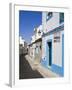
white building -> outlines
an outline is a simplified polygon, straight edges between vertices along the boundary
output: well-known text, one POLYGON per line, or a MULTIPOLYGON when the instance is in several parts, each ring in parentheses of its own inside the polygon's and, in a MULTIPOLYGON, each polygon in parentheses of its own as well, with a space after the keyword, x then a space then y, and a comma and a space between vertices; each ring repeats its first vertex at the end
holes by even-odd
POLYGON ((34 32, 35 40, 36 40, 42 37, 42 25, 38 26, 40 27, 34 28, 34 32))
POLYGON ((42 25, 39 26, 35 28, 34 29, 34 34, 31 38, 31 43, 35 42, 36 40, 42 37, 42 25))
POLYGON ((28 45, 26 41, 20 36, 19 39, 19 52, 20 54, 24 54, 28 53, 28 49, 27 51, 28 47, 28 45))
POLYGON ((25 40, 23 39, 22 39, 21 35, 19 38, 19 44, 23 45, 24 48, 24 44, 25 40))
POLYGON ((42 59, 41 64, 45 67, 58 74, 62 76, 64 75, 64 13, 54 12, 43 12, 42 15, 42 21, 43 29, 42 44, 42 59))
MULTIPOLYGON (((42 25, 38 26, 40 27, 34 28, 34 35, 32 37, 30 46, 29 50, 30 48, 30 55, 33 61, 35 61, 35 60, 38 56, 40 53, 41 49, 40 48, 42 45, 41 46, 42 42, 42 25), (37 55, 37 53, 38 53, 38 54, 37 55)), ((36 61, 38 60, 39 62, 40 58, 40 56, 36 61)))

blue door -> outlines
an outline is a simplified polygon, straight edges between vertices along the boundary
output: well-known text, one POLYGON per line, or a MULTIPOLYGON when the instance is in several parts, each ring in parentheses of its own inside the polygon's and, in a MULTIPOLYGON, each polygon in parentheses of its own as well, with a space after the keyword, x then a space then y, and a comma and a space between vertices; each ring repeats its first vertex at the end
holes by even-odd
POLYGON ((49 52, 49 66, 51 66, 52 62, 52 42, 48 42, 49 52))

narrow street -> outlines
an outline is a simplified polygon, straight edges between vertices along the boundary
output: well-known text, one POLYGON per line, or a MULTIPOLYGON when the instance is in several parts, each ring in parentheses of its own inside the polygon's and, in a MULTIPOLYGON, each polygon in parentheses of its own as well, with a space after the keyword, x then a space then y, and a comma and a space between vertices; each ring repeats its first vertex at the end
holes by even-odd
POLYGON ((24 55, 20 55, 19 58, 19 65, 20 63, 19 68, 19 79, 26 79, 39 78, 43 78, 43 76, 36 70, 32 70, 31 66, 29 64, 24 55))

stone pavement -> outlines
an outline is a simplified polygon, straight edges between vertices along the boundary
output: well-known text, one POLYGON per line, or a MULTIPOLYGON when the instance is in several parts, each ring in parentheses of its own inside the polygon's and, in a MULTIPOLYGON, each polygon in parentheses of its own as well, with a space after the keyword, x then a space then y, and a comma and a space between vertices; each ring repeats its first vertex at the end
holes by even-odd
POLYGON ((33 79, 38 78, 42 78, 44 77, 40 74, 41 73, 36 70, 33 70, 31 67, 31 66, 28 61, 25 57, 25 55, 23 53, 21 56, 20 54, 19 65, 19 79, 30 79, 35 78, 33 79))
POLYGON ((38 64, 34 63, 32 59, 31 60, 30 56, 26 55, 26 58, 28 61, 33 70, 35 70, 35 69, 39 72, 40 72, 41 75, 46 78, 51 77, 61 77, 59 75, 44 67, 40 64, 38 64))

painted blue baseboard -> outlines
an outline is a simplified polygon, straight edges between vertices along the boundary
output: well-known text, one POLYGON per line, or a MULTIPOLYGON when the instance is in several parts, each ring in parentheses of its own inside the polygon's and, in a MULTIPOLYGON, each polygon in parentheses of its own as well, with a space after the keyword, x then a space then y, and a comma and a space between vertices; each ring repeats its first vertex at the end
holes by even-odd
POLYGON ((52 71, 60 75, 60 76, 64 76, 64 69, 63 68, 56 65, 52 64, 51 69, 52 71))
POLYGON ((63 77, 64 75, 64 71, 63 67, 58 66, 54 64, 51 65, 51 68, 48 68, 48 64, 47 64, 46 60, 41 59, 43 60, 41 60, 41 65, 46 68, 52 71, 57 74, 58 74, 63 77))

